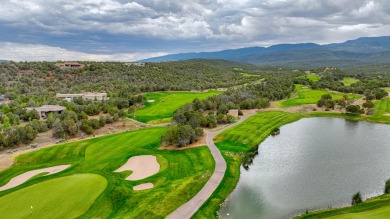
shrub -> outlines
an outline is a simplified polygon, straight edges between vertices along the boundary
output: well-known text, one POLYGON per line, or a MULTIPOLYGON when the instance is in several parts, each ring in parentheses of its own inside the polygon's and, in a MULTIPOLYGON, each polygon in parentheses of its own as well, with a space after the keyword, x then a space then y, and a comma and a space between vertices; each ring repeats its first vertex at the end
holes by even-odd
POLYGON ((390 179, 386 181, 385 185, 385 189, 384 193, 386 194, 390 194, 390 179))
POLYGON ((358 193, 354 194, 352 198, 352 204, 353 206, 359 204, 363 202, 362 197, 359 191, 358 193))

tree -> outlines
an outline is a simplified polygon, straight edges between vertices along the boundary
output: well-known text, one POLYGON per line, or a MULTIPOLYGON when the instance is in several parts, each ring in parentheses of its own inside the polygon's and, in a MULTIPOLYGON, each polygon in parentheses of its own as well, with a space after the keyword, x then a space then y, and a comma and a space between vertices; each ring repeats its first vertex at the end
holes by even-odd
POLYGON ((137 109, 135 105, 133 105, 129 107, 128 110, 128 114, 130 114, 134 117, 136 112, 136 108, 137 109))
POLYGON ((347 113, 358 114, 360 114, 360 107, 357 105, 348 105, 346 108, 347 113))
POLYGON ((385 188, 384 193, 386 194, 390 194, 390 179, 388 180, 387 180, 385 184, 385 188))
POLYGON ((373 102, 372 102, 368 100, 361 105, 365 108, 373 108, 374 106, 373 102))
POLYGON ((10 122, 8 116, 5 116, 3 120, 3 129, 9 129, 10 127, 10 122))
POLYGON ((321 99, 328 100, 332 100, 332 96, 329 94, 323 94, 321 97, 321 99))
POLYGON ((360 193, 361 192, 357 192, 357 193, 353 195, 352 200, 352 204, 353 206, 359 204, 363 202, 362 197, 360 193))
POLYGON ((38 133, 38 131, 34 129, 31 125, 26 125, 23 129, 24 134, 24 138, 23 141, 25 142, 29 142, 33 141, 36 137, 38 133))
POLYGON ((64 137, 65 131, 64 133, 64 129, 60 120, 57 118, 54 122, 52 126, 53 130, 53 137, 57 138, 64 137))

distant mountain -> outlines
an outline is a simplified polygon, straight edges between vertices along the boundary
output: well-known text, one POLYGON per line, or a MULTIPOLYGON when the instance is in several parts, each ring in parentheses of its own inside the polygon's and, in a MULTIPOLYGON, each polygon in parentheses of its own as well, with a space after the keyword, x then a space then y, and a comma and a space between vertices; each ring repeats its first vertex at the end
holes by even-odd
POLYGON ((340 43, 321 45, 313 43, 289 44, 280 44, 267 47, 254 47, 226 50, 214 52, 185 53, 173 54, 141 60, 143 62, 158 62, 193 59, 197 58, 206 59, 222 59, 259 65, 297 66, 304 67, 313 67, 328 66, 345 67, 354 66, 377 63, 390 63, 390 36, 382 37, 365 37, 340 43))
POLYGON ((7 60, 0 60, 0 63, 6 62, 10 62, 7 60))

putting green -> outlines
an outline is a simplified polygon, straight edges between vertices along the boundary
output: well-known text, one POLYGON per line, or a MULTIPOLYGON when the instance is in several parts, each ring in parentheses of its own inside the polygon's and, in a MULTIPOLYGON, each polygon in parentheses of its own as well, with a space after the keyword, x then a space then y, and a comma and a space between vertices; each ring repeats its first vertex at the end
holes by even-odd
POLYGON ((382 219, 388 219, 390 216, 390 206, 388 207, 378 208, 378 209, 362 212, 355 213, 351 213, 340 215, 329 217, 329 219, 365 219, 369 218, 382 219))
POLYGON ((154 102, 150 102, 146 101, 144 108, 137 109, 135 116, 132 117, 142 122, 149 122, 153 120, 157 120, 164 123, 164 119, 172 117, 175 110, 176 110, 187 103, 191 103, 195 98, 201 99, 221 93, 222 92, 216 91, 210 91, 208 92, 158 92, 150 93, 143 95, 149 100, 154 100, 154 102))
POLYGON ((11 193, 0 198, 0 212, 1 218, 13 219, 14 218, 48 218, 52 219, 57 218, 75 218, 85 213, 90 207, 98 196, 103 192, 107 185, 107 182, 105 178, 96 174, 77 174, 69 176, 58 178, 42 182, 11 193))

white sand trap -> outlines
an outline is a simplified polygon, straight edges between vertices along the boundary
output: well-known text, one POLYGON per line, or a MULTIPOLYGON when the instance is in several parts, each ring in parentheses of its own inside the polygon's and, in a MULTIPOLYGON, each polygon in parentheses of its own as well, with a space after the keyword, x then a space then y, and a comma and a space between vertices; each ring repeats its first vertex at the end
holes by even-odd
POLYGON ((390 116, 390 113, 385 113, 387 114, 382 114, 385 116, 390 116))
POLYGON ((158 162, 157 161, 156 156, 150 155, 141 155, 143 156, 138 156, 132 157, 121 167, 114 172, 121 172, 129 170, 133 171, 134 172, 125 179, 127 180, 139 180, 153 175, 159 172, 160 166, 158 162))
POLYGON ((1 187, 0 186, 0 191, 3 191, 8 189, 13 188, 22 184, 30 179, 35 176, 42 173, 48 173, 44 175, 46 176, 51 175, 62 171, 66 169, 72 165, 58 165, 60 166, 55 166, 46 168, 29 171, 13 178, 5 185, 1 187))
POLYGON ((152 100, 146 100, 151 103, 155 102, 155 100, 151 99, 152 100))
POLYGON ((143 190, 150 189, 154 187, 153 183, 143 183, 145 184, 141 184, 133 187, 133 190, 139 191, 137 190, 143 190))

